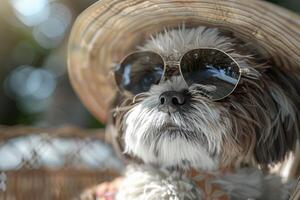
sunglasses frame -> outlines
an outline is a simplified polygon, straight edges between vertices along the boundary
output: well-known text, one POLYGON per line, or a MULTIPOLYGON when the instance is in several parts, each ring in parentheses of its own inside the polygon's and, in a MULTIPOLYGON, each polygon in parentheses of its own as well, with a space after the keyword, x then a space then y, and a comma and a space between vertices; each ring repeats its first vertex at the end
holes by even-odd
MULTIPOLYGON (((183 58, 188 52, 196 50, 215 50, 220 52, 224 54, 230 58, 237 66, 239 70, 239 76, 237 82, 233 88, 230 93, 223 97, 214 99, 215 98, 211 98, 212 101, 219 101, 227 97, 233 93, 238 85, 243 74, 247 74, 249 73, 249 69, 248 68, 242 69, 235 59, 227 53, 222 50, 215 48, 210 48, 206 47, 204 48, 196 48, 187 50, 180 58, 179 61, 166 61, 158 52, 152 51, 135 51, 128 54, 119 62, 119 67, 121 67, 123 62, 130 56, 137 53, 148 53, 146 52, 153 53, 160 57, 163 62, 163 72, 160 80, 157 85, 158 85, 164 80, 166 71, 167 70, 167 66, 170 67, 176 66, 177 69, 179 69, 180 76, 181 76, 187 86, 189 86, 183 75, 181 67, 181 63, 183 58)), ((124 94, 128 96, 136 96, 142 93, 144 92, 135 95, 131 93, 131 92, 121 88, 120 87, 117 81, 116 76, 116 71, 114 71, 114 76, 115 82, 119 91, 124 94)))

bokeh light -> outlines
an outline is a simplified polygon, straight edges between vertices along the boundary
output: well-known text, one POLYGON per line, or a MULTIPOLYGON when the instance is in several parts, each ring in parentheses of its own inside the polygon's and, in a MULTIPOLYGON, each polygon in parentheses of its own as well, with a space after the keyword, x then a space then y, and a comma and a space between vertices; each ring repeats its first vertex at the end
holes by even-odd
POLYGON ((32 28, 32 33, 33 37, 40 46, 46 49, 54 48, 61 44, 61 43, 65 37, 65 34, 69 28, 72 20, 72 14, 69 8, 63 4, 55 1, 41 0, 10 0, 17 17, 24 25, 32 28))
POLYGON ((57 47, 62 41, 64 38, 65 34, 69 27, 71 23, 72 16, 70 10, 64 5, 60 3, 52 3, 49 5, 50 13, 49 17, 33 28, 33 35, 38 44, 44 48, 48 49, 57 47))
POLYGON ((24 124, 38 126, 45 126, 58 125, 64 123, 76 123, 77 126, 87 126, 104 127, 101 123, 96 121, 88 112, 76 96, 70 85, 67 74, 66 49, 68 37, 72 24, 76 16, 84 9, 97 0, 3 0, 0 4, 0 42, 2 46, 0 52, 0 124, 24 124))
POLYGON ((17 68, 10 73, 7 78, 5 84, 5 89, 10 97, 17 101, 23 110, 30 113, 34 113, 41 112, 45 109, 47 105, 47 101, 54 91, 56 84, 55 76, 50 72, 44 69, 38 69, 28 65, 24 65, 17 68))
POLYGON ((11 0, 11 4, 12 4, 15 11, 15 13, 19 20, 23 22, 25 25, 29 26, 33 26, 38 24, 45 20, 49 15, 49 8, 48 4, 49 4, 48 0, 11 0))

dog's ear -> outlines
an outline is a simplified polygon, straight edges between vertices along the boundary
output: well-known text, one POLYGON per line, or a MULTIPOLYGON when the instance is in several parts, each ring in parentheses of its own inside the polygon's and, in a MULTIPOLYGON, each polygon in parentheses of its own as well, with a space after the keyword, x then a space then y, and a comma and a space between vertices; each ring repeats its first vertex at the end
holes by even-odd
POLYGON ((260 113, 265 116, 261 119, 268 119, 261 122, 261 126, 257 131, 256 136, 257 140, 254 153, 256 159, 259 164, 267 166, 267 165, 281 161, 285 158, 288 152, 295 150, 296 144, 300 137, 300 72, 284 72, 277 69, 273 69, 263 74, 263 91, 264 89, 263 97, 261 98, 265 113, 260 113))

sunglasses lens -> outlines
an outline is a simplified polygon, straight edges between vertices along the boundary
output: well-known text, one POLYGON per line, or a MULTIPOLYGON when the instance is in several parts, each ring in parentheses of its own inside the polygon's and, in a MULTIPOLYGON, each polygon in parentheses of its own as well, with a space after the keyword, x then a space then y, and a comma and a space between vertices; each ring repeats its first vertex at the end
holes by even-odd
POLYGON ((212 90, 208 91, 208 94, 212 100, 219 100, 227 96, 232 93, 238 83, 241 73, 240 75, 239 67, 235 61, 231 57, 225 53, 219 50, 215 49, 196 49, 188 52, 182 57, 180 65, 183 76, 188 85, 197 84, 208 86, 212 86, 212 90))
POLYGON ((116 82, 118 86, 121 90, 125 90, 135 95, 140 93, 148 91, 153 84, 158 84, 163 74, 164 68, 164 63, 161 57, 157 54, 153 52, 137 52, 132 54, 131 54, 124 59, 117 67, 115 71, 115 76, 116 82))

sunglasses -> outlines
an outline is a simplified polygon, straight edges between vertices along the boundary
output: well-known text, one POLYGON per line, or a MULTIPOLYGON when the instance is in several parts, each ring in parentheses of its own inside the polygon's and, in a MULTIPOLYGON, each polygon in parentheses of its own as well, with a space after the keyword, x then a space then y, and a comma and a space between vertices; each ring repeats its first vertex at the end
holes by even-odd
POLYGON ((201 48, 190 50, 183 54, 178 62, 170 61, 165 61, 162 56, 157 53, 150 51, 137 51, 126 56, 115 69, 115 80, 121 92, 128 93, 135 95, 146 92, 154 85, 164 81, 173 76, 182 76, 188 86, 195 85, 213 86, 214 89, 209 91, 209 98, 215 101, 220 100, 230 95, 235 89, 240 81, 241 75, 243 72, 237 62, 228 54, 218 49, 210 48, 201 48))

